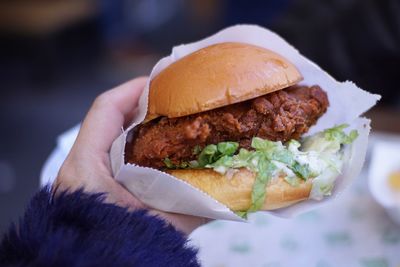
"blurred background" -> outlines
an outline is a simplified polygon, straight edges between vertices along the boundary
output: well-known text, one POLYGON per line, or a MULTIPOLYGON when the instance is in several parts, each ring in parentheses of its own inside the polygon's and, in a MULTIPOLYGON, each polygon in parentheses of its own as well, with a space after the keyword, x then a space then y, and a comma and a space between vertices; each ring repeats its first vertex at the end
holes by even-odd
POLYGON ((161 57, 168 54, 173 45, 194 41, 207 36, 227 26, 240 23, 249 23, 262 25, 279 33, 308 57, 341 81, 349 79, 365 89, 383 96, 378 106, 367 115, 373 119, 373 131, 400 134, 400 92, 398 83, 400 74, 400 0, 282 0, 278 1, 210 0, 98 0, 16 0, 0 2, 0 196, 0 233, 4 232, 8 224, 21 214, 28 200, 39 186, 39 176, 42 165, 55 146, 57 136, 76 124, 82 119, 96 95, 136 76, 148 74, 156 61, 161 57))

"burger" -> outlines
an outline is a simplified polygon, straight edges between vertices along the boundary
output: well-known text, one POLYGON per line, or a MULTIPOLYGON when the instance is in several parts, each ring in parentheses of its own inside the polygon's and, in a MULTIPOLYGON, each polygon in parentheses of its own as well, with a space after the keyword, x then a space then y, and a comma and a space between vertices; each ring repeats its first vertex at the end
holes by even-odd
POLYGON ((243 43, 225 42, 206 47, 184 57, 170 65, 158 74, 150 83, 147 114, 145 120, 134 128, 125 148, 125 162, 145 167, 158 169, 186 182, 206 193, 240 215, 245 216, 250 212, 279 209, 310 198, 319 200, 330 194, 346 159, 346 149, 357 137, 357 131, 344 132, 347 125, 339 125, 311 135, 306 135, 308 131, 329 108, 328 94, 316 84, 299 85, 303 78, 297 67, 282 56, 265 48, 243 43))

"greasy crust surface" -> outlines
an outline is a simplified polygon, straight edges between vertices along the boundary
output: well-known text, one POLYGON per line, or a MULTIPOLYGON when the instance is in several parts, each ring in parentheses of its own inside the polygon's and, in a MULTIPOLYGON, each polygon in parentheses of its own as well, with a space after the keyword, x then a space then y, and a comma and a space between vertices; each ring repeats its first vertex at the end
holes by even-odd
POLYGON ((145 122, 160 116, 165 116, 171 118, 183 116, 209 110, 250 99, 279 90, 298 83, 303 78, 294 65, 281 56, 267 49, 248 44, 231 42, 212 45, 199 50, 175 62, 161 72, 152 80, 150 85, 148 113, 145 122))
MULTIPOLYGON (((212 170, 206 169, 189 169, 187 170, 167 170, 168 173, 178 178, 187 182, 197 188, 205 192, 234 211, 243 211, 248 209, 251 204, 251 195, 253 183, 256 175, 246 169, 240 169, 229 178, 212 170)), ((294 187, 289 184, 282 178, 278 178, 268 185, 266 191, 266 200, 262 210, 272 210, 289 206, 295 203, 308 198, 311 190, 311 179, 306 182, 301 182, 298 187, 294 187)))
POLYGON ((318 86, 294 86, 249 100, 212 110, 177 118, 171 118, 163 117, 137 126, 134 130, 132 142, 128 142, 126 149, 126 161, 140 165, 159 169, 165 167, 164 159, 168 158, 174 165, 179 165, 183 162, 196 160, 198 156, 193 153, 196 146, 201 149, 210 144, 215 144, 228 141, 238 142, 241 148, 251 149, 251 139, 256 136, 268 140, 285 142, 291 139, 299 139, 325 112, 329 103, 326 93, 318 86))

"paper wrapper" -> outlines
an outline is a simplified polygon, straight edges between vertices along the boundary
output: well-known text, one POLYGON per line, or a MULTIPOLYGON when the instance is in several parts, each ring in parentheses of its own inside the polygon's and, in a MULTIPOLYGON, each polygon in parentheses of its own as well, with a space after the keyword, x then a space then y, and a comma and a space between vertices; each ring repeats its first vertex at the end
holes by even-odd
MULTIPOLYGON (((330 107, 324 116, 319 119, 317 124, 310 129, 309 134, 320 131, 338 124, 347 123, 354 129, 358 130, 359 136, 353 144, 350 153, 349 160, 345 165, 341 176, 337 178, 336 184, 331 196, 321 201, 307 200, 289 207, 269 212, 282 216, 292 216, 332 200, 343 191, 360 172, 365 158, 370 128, 370 120, 358 117, 373 106, 380 97, 364 91, 351 82, 338 82, 312 62, 303 56, 283 39, 275 33, 261 27, 252 25, 239 25, 224 29, 216 34, 197 42, 174 47, 171 54, 157 62, 150 75, 150 80, 172 63, 195 51, 213 44, 224 42, 235 42, 248 43, 269 49, 285 57, 295 65, 303 75, 304 79, 300 84, 309 85, 319 85, 327 92, 330 103, 330 107)), ((157 170, 124 163, 124 149, 128 132, 138 124, 142 122, 146 114, 147 108, 149 85, 149 81, 140 99, 137 114, 134 119, 131 126, 116 139, 111 150, 111 159, 113 171, 115 178, 144 203, 154 208, 165 211, 205 217, 209 218, 244 221, 223 205, 203 192, 172 176, 157 170)))

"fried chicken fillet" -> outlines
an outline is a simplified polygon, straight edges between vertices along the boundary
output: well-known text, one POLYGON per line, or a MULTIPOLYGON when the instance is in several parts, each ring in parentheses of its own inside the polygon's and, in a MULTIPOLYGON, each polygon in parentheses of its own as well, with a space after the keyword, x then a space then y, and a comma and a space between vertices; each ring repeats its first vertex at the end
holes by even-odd
POLYGON ((196 155, 194 151, 199 148, 201 149, 210 144, 215 144, 225 141, 232 141, 239 142, 241 148, 250 149, 251 138, 255 136, 273 141, 287 141, 291 139, 299 139, 326 111, 329 104, 327 94, 318 86, 292 86, 285 89, 242 102, 195 114, 176 118, 162 117, 140 125, 135 128, 132 140, 126 147, 126 158, 128 162, 143 166, 161 169, 165 166, 164 161, 167 157, 175 165, 195 159, 196 155))

